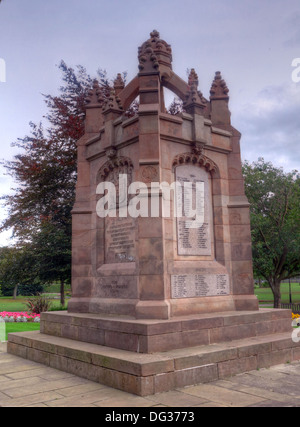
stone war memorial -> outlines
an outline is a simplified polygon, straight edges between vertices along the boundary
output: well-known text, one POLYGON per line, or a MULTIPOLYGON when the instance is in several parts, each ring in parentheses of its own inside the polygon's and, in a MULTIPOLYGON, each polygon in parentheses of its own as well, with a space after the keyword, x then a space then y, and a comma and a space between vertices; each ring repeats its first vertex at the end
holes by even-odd
POLYGON ((291 312, 287 310, 259 309, 258 301, 254 294, 249 205, 245 194, 240 149, 241 134, 232 126, 229 105, 229 90, 219 71, 214 75, 209 100, 200 91, 197 73, 192 68, 187 83, 172 70, 172 47, 162 39, 157 31, 153 31, 148 39, 138 50, 138 74, 126 86, 119 74, 109 99, 101 100, 98 82, 94 82, 86 101, 85 135, 78 141, 78 179, 73 217, 73 259, 72 298, 67 312, 43 313, 41 320, 41 331, 9 335, 8 349, 10 353, 134 394, 145 396, 195 384, 217 380, 236 374, 300 359, 300 347, 292 339, 291 312), (173 115, 168 113, 165 106, 165 87, 182 100, 183 112, 173 115), (137 113, 128 117, 127 110, 137 98, 139 103, 137 113))

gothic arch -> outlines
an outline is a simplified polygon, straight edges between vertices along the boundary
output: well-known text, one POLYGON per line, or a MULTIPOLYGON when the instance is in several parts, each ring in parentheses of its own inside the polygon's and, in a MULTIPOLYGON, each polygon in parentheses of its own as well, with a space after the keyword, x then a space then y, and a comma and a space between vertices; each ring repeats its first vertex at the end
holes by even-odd
POLYGON ((194 165, 205 168, 212 176, 212 177, 217 178, 219 175, 219 169, 217 165, 214 161, 203 154, 189 153, 184 153, 176 156, 173 161, 172 166, 172 167, 174 171, 176 167, 183 165, 194 165))
POLYGON ((121 156, 122 157, 116 157, 112 159, 110 159, 102 166, 98 172, 97 177, 97 184, 105 180, 106 180, 110 173, 114 171, 115 169, 119 169, 119 173, 123 173, 125 174, 132 175, 132 171, 134 167, 133 164, 132 160, 130 158, 121 156))

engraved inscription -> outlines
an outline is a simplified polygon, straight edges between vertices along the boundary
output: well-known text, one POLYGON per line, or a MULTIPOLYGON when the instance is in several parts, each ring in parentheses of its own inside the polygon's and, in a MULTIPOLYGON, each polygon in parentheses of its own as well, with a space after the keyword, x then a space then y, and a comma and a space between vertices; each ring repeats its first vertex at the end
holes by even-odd
POLYGON ((176 203, 179 210, 182 211, 182 217, 178 216, 177 223, 178 255, 193 256, 212 256, 211 225, 211 216, 212 204, 210 194, 210 184, 208 174, 205 170, 196 166, 186 165, 176 167, 176 181, 180 183, 183 190, 185 183, 191 183, 192 191, 188 192, 184 191, 176 191, 176 203), (203 214, 204 221, 202 225, 196 228, 190 227, 191 219, 187 213, 196 211, 203 214), (202 190, 196 194, 196 187, 197 183, 202 183, 202 190))
POLYGON ((213 275, 207 274, 196 274, 192 275, 176 275, 172 276, 171 282, 172 290, 172 299, 203 297, 216 296, 229 295, 230 293, 229 276, 225 274, 217 274, 213 275))
POLYGON ((135 220, 131 218, 106 218, 106 263, 116 263, 135 262, 135 240, 136 236, 135 229, 135 220))
POLYGON ((137 278, 133 276, 119 276, 115 277, 114 276, 110 277, 103 277, 98 279, 97 284, 97 291, 96 296, 100 298, 118 298, 133 299, 137 298, 138 294, 137 282, 137 278))

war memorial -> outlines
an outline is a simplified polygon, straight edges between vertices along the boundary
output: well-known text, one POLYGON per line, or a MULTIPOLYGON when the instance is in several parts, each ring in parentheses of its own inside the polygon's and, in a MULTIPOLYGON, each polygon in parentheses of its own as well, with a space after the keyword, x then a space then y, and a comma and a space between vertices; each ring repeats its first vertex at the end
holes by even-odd
POLYGON ((292 340, 291 314, 289 310, 259 309, 258 301, 254 294, 249 204, 245 195, 240 148, 241 134, 232 126, 229 105, 229 90, 219 71, 214 75, 209 100, 202 95, 196 70, 192 69, 186 83, 172 69, 172 47, 162 39, 157 31, 153 31, 148 40, 138 49, 138 75, 126 85, 119 74, 109 99, 102 100, 96 80, 86 100, 85 134, 78 142, 78 178, 73 216, 72 281, 72 298, 67 312, 43 313, 41 321, 41 331, 9 335, 8 352, 130 393, 145 396, 195 384, 217 380, 236 374, 300 359, 300 346, 292 340), (182 101, 183 111, 175 115, 166 112, 164 88, 171 91, 182 101), (140 101, 137 113, 130 118, 126 113, 136 98, 140 101))

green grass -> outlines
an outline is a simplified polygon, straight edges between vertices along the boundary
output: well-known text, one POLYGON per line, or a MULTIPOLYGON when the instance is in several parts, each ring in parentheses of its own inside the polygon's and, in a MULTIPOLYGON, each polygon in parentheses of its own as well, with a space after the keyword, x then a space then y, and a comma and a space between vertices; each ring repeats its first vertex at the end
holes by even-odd
POLYGON ((6 328, 6 340, 8 339, 7 337, 9 333, 25 332, 30 331, 35 331, 40 330, 40 324, 38 323, 7 323, 5 324, 6 328))
MULTIPOLYGON (((26 306, 27 297, 19 297, 18 296, 16 300, 10 297, 0 297, 0 312, 19 312, 28 311, 28 309, 26 306)), ((61 308, 60 301, 56 299, 52 299, 51 304, 51 308, 53 311, 62 309, 61 308)), ((68 303, 69 302, 66 302, 66 308, 68 303)))
POLYGON ((26 307, 25 302, 26 302, 26 298, 22 297, 17 297, 16 301, 13 298, 9 297, 0 297, 0 312, 6 311, 9 312, 19 312, 26 311, 26 307))
MULTIPOLYGON (((254 294, 255 293, 261 303, 273 303, 274 299, 272 291, 270 288, 255 288, 254 294)), ((300 303, 300 287, 299 283, 292 283, 292 299, 294 304, 300 303)), ((282 303, 289 303, 289 284, 284 282, 281 286, 282 299, 282 303)))

